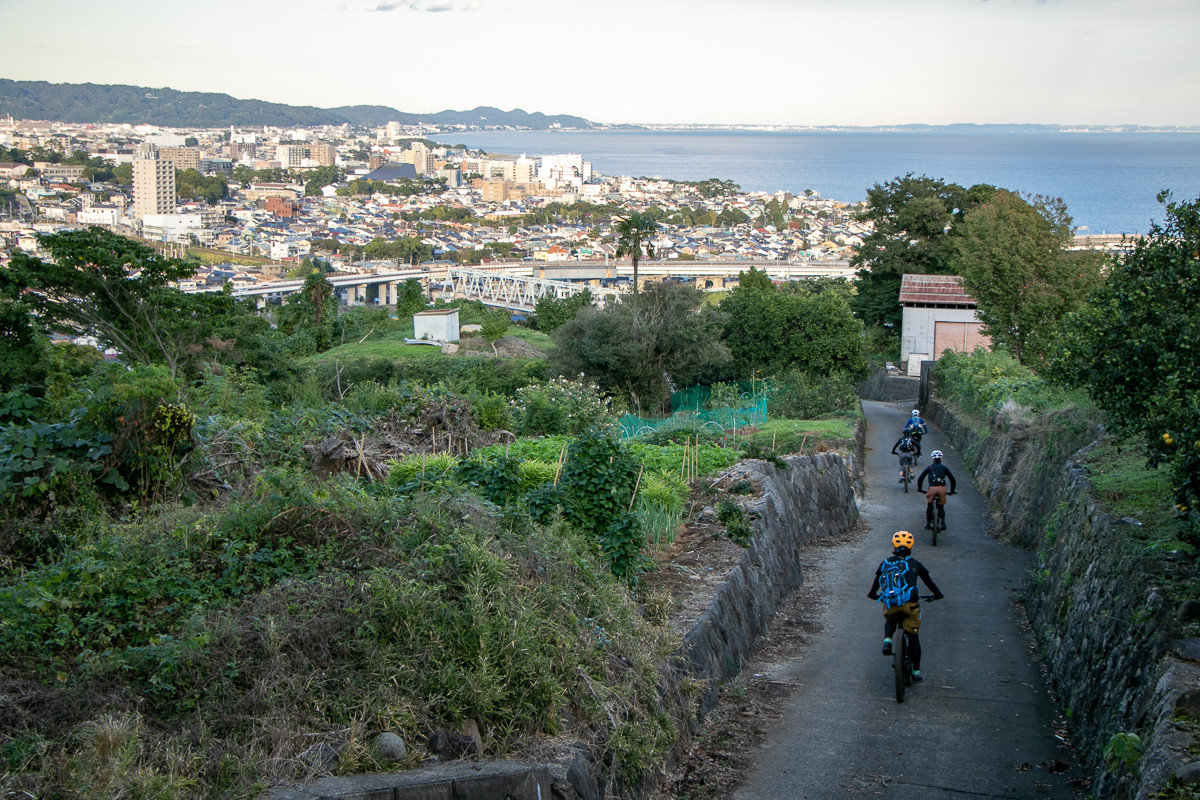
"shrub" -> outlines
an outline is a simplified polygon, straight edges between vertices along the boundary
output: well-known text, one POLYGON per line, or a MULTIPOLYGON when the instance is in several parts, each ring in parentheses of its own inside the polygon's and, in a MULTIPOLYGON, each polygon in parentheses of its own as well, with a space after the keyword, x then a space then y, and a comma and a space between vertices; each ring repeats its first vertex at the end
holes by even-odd
POLYGON ((825 375, 812 374, 793 367, 780 374, 769 383, 768 402, 772 416, 796 419, 808 419, 853 408, 857 405, 857 394, 853 378, 847 373, 833 373, 825 375))
POLYGON ((610 403, 600 392, 597 385, 580 380, 557 378, 542 384, 531 385, 518 389, 512 404, 513 414, 519 432, 525 434, 557 434, 578 433, 592 426, 603 426, 611 421, 610 403))

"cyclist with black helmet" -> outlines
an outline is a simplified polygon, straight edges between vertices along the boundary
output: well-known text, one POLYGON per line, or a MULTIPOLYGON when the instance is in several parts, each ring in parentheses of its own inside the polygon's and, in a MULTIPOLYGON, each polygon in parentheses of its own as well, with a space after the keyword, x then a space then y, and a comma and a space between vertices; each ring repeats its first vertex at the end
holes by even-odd
POLYGON ((934 600, 942 599, 944 595, 933 581, 926 567, 911 556, 915 538, 910 532, 901 530, 892 536, 893 554, 884 560, 877 569, 867 597, 882 603, 885 625, 882 651, 884 655, 892 655, 892 638, 899 625, 909 634, 908 651, 913 668, 912 680, 921 681, 921 648, 918 634, 921 620, 918 587, 918 578, 932 591, 934 600))
POLYGON ((942 462, 943 454, 942 450, 934 450, 930 455, 933 461, 920 475, 917 482, 917 492, 926 492, 927 501, 926 530, 932 528, 935 501, 941 529, 945 530, 945 505, 948 494, 954 494, 956 490, 956 480, 952 473, 942 462), (928 477, 929 487, 927 491, 922 488, 924 482, 928 477), (949 484, 949 491, 947 494, 947 480, 949 484))
POLYGON ((892 454, 899 456, 900 475, 899 482, 903 483, 905 478, 905 470, 911 470, 921 452, 920 445, 920 436, 911 434, 906 429, 891 450, 892 454))

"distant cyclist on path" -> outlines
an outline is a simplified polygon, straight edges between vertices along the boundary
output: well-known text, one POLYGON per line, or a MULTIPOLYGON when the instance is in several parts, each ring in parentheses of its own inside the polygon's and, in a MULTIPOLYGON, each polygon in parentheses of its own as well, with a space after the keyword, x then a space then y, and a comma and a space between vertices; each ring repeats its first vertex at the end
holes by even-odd
POLYGON ((926 493, 927 500, 926 529, 932 529, 935 501, 941 529, 945 530, 945 506, 947 495, 947 480, 949 484, 949 494, 954 494, 956 490, 956 480, 950 470, 942 464, 943 454, 941 450, 934 450, 931 454, 933 463, 922 472, 918 478, 917 485, 917 492, 926 491, 922 488, 924 481, 928 478, 930 487, 926 493))
POLYGON ((917 582, 919 578, 933 593, 933 600, 943 599, 944 595, 933 581, 926 567, 910 555, 916 538, 909 531, 898 531, 892 536, 893 554, 879 564, 867 596, 882 603, 885 623, 882 654, 892 655, 892 637, 900 624, 909 635, 908 653, 913 667, 912 677, 915 682, 923 680, 920 670, 922 653, 919 638, 921 615, 917 582))
POLYGON ((913 436, 906 430, 897 441, 891 450, 892 454, 899 456, 900 474, 899 482, 904 482, 905 470, 915 464, 921 452, 919 436, 913 436))

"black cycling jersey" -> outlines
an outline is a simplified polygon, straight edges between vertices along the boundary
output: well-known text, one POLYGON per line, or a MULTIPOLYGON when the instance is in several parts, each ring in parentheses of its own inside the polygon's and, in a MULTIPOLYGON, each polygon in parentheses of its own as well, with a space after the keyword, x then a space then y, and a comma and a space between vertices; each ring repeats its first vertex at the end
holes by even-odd
POLYGON ((950 492, 954 492, 956 488, 956 482, 955 478, 949 469, 939 462, 935 462, 925 469, 918 478, 917 488, 918 492, 923 491, 923 482, 928 478, 930 487, 939 486, 945 486, 948 480, 949 482, 950 492))

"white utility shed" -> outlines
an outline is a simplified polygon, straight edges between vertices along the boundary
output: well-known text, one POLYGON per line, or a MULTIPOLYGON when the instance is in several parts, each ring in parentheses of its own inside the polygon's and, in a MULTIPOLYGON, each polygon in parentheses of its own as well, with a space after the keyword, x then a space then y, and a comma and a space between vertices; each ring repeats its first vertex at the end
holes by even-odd
POLYGON ((414 338, 419 340, 423 339, 438 342, 458 342, 460 337, 459 310, 454 308, 422 311, 414 314, 414 338))

